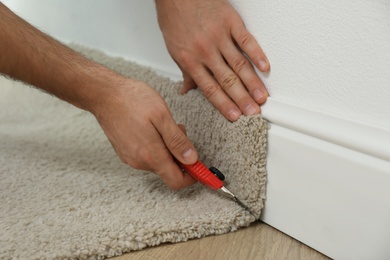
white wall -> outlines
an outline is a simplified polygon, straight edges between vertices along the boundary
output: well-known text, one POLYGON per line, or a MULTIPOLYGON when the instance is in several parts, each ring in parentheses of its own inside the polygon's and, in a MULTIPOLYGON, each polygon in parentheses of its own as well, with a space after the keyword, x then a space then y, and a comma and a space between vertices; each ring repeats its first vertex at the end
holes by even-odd
MULTIPOLYGON (((270 74, 262 76, 273 99, 281 102, 388 130, 390 129, 390 1, 385 0, 327 1, 281 1, 233 0, 232 2, 242 15, 247 26, 259 41, 270 59, 272 68, 270 74)), ((167 53, 158 28, 153 0, 118 0, 114 1, 94 0, 34 0, 5 0, 6 4, 33 24, 64 41, 74 41, 88 45, 175 74, 180 72, 167 53)))
POLYGON ((267 1, 245 0, 235 0, 236 6, 243 16, 249 30, 253 32, 264 48, 272 64, 272 71, 265 81, 271 95, 274 99, 294 105, 371 125, 382 127, 390 131, 390 1, 385 0, 299 1, 287 1, 277 0, 267 1))
POLYGON ((75 42, 103 50, 109 54, 122 56, 130 60, 137 61, 142 64, 147 64, 153 67, 175 74, 181 75, 180 71, 170 57, 165 48, 164 42, 158 26, 154 1, 150 0, 113 0, 109 1, 103 0, 69 0, 65 1, 57 0, 38 0, 34 1, 24 0, 5 0, 4 3, 19 15, 40 29, 60 40, 66 42, 75 42))

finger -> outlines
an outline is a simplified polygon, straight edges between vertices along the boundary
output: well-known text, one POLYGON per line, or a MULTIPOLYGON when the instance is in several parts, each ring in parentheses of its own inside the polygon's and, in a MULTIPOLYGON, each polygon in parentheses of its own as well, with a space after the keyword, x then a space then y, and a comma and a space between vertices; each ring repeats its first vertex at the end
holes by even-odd
POLYGON ((236 121, 242 114, 238 107, 229 97, 214 78, 211 76, 209 71, 205 67, 200 67, 198 70, 194 71, 193 77, 192 77, 203 93, 204 96, 220 111, 223 116, 231 121, 236 121))
MULTIPOLYGON (((182 163, 187 164, 192 164, 196 162, 198 158, 195 148, 186 136, 185 129, 183 125, 178 125, 170 130, 166 130, 172 134, 161 134, 165 144, 173 156, 182 163)), ((156 168, 155 172, 160 175, 162 180, 172 189, 176 190, 193 184, 197 181, 189 175, 183 172, 177 164, 173 160, 172 155, 169 164, 166 163, 167 159, 162 162, 165 165, 164 168, 157 170, 156 168)))
POLYGON ((184 164, 191 164, 195 163, 198 157, 195 147, 182 130, 176 124, 170 114, 152 122, 161 136, 167 148, 172 155, 179 161, 184 164))
POLYGON ((197 88, 197 86, 196 84, 192 79, 187 73, 183 73, 183 86, 180 90, 180 94, 184 94, 188 92, 189 90, 197 88))
POLYGON ((242 83, 242 82, 236 73, 227 65, 225 60, 220 56, 212 60, 214 61, 210 68, 213 73, 219 84, 222 88, 227 94, 238 106, 242 112, 246 115, 252 115, 256 114, 260 112, 260 107, 255 101, 249 94, 247 90, 242 83))
MULTIPOLYGON (((170 188, 176 190, 189 186, 195 183, 197 181, 187 174, 182 172, 182 171, 174 159, 171 153, 166 146, 157 129, 153 129, 150 136, 146 149, 140 154, 143 154, 143 160, 145 164, 143 168, 155 172, 164 182, 170 188)), ((178 127, 180 132, 184 134, 180 128, 178 127)))
POLYGON ((171 156, 170 160, 165 160, 161 162, 159 167, 153 170, 163 181, 169 188, 174 190, 178 190, 185 187, 190 186, 197 182, 197 181, 188 174, 184 173, 177 164, 173 161, 172 156, 171 156))
POLYGON ((234 23, 232 27, 231 33, 233 38, 239 46, 248 56, 256 66, 259 70, 264 72, 270 70, 270 65, 268 60, 262 49, 254 37, 246 29, 244 23, 234 23))
POLYGON ((251 64, 247 58, 241 53, 233 43, 227 45, 223 50, 222 48, 222 54, 225 58, 229 65, 233 70, 239 77, 252 96, 259 105, 265 102, 268 96, 268 93, 263 83, 253 68, 251 64))

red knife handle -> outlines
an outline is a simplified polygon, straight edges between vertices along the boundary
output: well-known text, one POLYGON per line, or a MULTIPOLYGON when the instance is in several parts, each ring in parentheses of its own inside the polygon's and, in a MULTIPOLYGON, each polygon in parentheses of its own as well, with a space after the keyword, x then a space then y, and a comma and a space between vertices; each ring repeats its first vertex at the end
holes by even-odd
POLYGON ((198 161, 194 164, 190 165, 186 165, 179 163, 182 168, 195 179, 202 183, 203 184, 213 189, 219 189, 223 187, 224 183, 209 170, 204 164, 199 161, 198 161))

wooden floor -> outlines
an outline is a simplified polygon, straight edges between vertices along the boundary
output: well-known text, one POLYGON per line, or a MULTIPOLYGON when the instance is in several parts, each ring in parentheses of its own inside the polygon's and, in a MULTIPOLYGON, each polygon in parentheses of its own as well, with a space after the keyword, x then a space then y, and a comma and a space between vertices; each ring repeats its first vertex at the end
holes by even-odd
POLYGON ((195 260, 199 259, 203 260, 236 259, 254 260, 258 259, 265 260, 269 259, 276 260, 281 259, 302 260, 306 259, 315 260, 324 260, 329 258, 314 250, 294 239, 262 222, 256 222, 251 226, 232 233, 216 236, 212 236, 175 244, 167 244, 138 251, 129 253, 119 257, 111 258, 112 260, 169 260, 182 259, 195 260))

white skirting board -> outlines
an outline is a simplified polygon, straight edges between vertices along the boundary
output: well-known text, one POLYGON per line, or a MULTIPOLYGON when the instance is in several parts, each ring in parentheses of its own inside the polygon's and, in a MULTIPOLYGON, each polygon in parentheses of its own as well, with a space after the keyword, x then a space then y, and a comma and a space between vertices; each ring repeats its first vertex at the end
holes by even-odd
POLYGON ((270 98, 263 110, 263 114, 271 123, 268 140, 267 172, 268 170, 267 199, 262 216, 263 221, 325 254, 336 259, 390 259, 390 160, 390 132, 362 125, 281 103, 270 98))
MULTIPOLYGON (((267 198, 261 218, 264 222, 334 259, 381 259, 390 259, 390 132, 301 108, 280 102, 270 97, 262 109, 262 114, 271 124, 268 137, 267 174, 268 172, 267 198)), ((181 76, 157 69, 158 73, 176 80, 181 76)))

